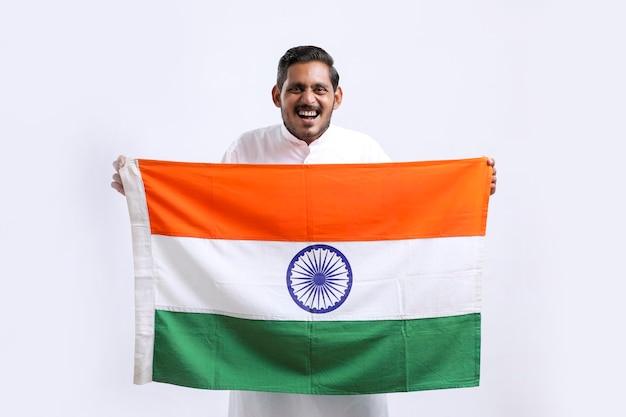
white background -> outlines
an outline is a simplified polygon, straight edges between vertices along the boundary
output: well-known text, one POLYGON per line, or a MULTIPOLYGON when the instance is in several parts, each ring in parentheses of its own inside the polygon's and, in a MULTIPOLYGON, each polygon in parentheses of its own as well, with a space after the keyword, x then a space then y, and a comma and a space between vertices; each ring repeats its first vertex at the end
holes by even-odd
POLYGON ((389 395, 390 416, 467 416, 486 417, 623 416, 625 379, 624 304, 625 213, 622 153, 626 133, 626 3, 619 1, 494 0, 440 1, 171 1, 137 0, 79 1, 3 0, 0 4, 0 119, 2 198, 0 206, 0 414, 6 416, 226 416, 227 394, 156 384, 133 386, 133 281, 129 222, 124 199, 109 187, 112 160, 120 153, 143 158, 217 162, 227 145, 243 131, 280 122, 280 117, 270 98, 277 60, 291 45, 321 45, 333 55, 342 78, 345 102, 333 117, 336 124, 371 134, 396 161, 492 156, 496 158, 500 183, 490 205, 483 315, 482 379, 480 388, 389 395))

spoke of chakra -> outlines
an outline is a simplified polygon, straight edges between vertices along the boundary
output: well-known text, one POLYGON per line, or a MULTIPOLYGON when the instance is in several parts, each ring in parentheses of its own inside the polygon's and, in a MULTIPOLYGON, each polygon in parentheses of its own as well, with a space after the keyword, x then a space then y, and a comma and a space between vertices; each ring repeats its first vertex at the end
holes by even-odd
POLYGON ((346 286, 342 285, 338 285, 337 283, 332 283, 327 281, 325 284, 328 289, 334 291, 332 292, 341 293, 347 288, 347 284, 346 286))
POLYGON ((308 297, 307 298, 304 302, 305 305, 316 308, 315 305, 315 303, 317 299, 317 287, 314 286, 311 290, 308 297), (309 302, 310 299, 310 304, 309 302))
MULTIPOLYGON (((329 256, 333 256, 333 255, 330 251, 326 250, 325 252, 324 250, 324 258, 322 262, 322 265, 326 265, 327 263, 327 259, 329 256)), ((324 273, 323 268, 322 268, 321 272, 324 273)))
POLYGON ((300 299, 304 305, 310 305, 309 301, 313 298, 314 300, 315 289, 314 285, 313 287, 309 288, 302 296, 300 299), (306 295, 306 299, 305 297, 306 295))
POLYGON ((321 269, 321 267, 322 261, 321 263, 321 258, 324 253, 325 252, 320 249, 316 250, 318 251, 313 251, 313 253, 315 260, 315 264, 316 270, 318 273, 321 269))
POLYGON ((309 286, 314 285, 314 281, 310 278, 305 278, 307 279, 302 278, 301 277, 300 282, 293 282, 292 280, 292 287, 296 287, 309 286))
POLYGON ((306 255, 308 260, 308 264, 310 268, 314 273, 319 271, 319 267, 318 262, 316 255, 314 251, 310 251, 306 253, 306 255))
POLYGON ((302 262, 295 265, 305 271, 311 275, 315 275, 315 270, 313 266, 308 261, 303 257, 301 257, 297 260, 302 262))
POLYGON ((294 279, 312 279, 314 276, 314 274, 311 274, 307 272, 293 270, 291 278, 294 279), (299 274, 303 276, 297 276, 299 277, 294 276, 294 274, 299 274))
POLYGON ((325 307, 325 305, 321 303, 323 303, 323 297, 322 293, 321 286, 317 286, 315 292, 316 290, 316 295, 315 299, 317 302, 317 307, 315 308, 320 309, 325 307))
POLYGON ((329 285, 327 285, 328 290, 337 297, 340 298, 342 297, 345 292, 345 288, 347 288, 348 287, 344 287, 329 285))
POLYGON ((325 272, 326 269, 330 262, 332 262, 332 261, 336 254, 327 252, 323 262, 320 266, 320 270, 321 272, 325 272))
MULTIPOLYGON (((324 271, 321 271, 326 275, 328 275, 328 272, 335 267, 335 265, 341 261, 341 258, 337 257, 335 257, 335 261, 331 264, 330 263, 330 259, 329 262, 327 265, 325 265, 324 271)), ((344 265, 340 264, 337 268, 338 269, 342 267, 344 265)), ((333 271, 334 272, 336 269, 333 270, 333 271)))
POLYGON ((343 262, 336 267, 331 269, 329 267, 329 270, 325 271, 325 275, 328 276, 335 276, 337 271, 342 271, 338 273, 340 274, 343 273, 345 270, 343 262))
POLYGON ((309 270, 304 268, 300 265, 294 265, 293 272, 292 270, 292 275, 294 274, 298 274, 303 275, 306 277, 311 277, 315 276, 315 272, 309 270), (302 270, 296 270, 296 268, 300 268, 302 270))
MULTIPOLYGON (((341 285, 341 283, 337 282, 332 282, 326 281, 326 286, 334 291, 339 293, 344 292, 341 290, 344 290, 349 287, 346 285, 341 285)), ((346 280, 342 280, 342 282, 344 281, 346 280)))
POLYGON ((299 294, 307 294, 307 292, 312 290, 314 286, 315 285, 311 282, 312 283, 305 283, 300 286, 300 288, 296 289, 297 288, 293 288, 294 292, 294 294, 298 295, 299 294))
POLYGON ((339 299, 335 293, 331 291, 330 287, 324 286, 322 292, 326 297, 328 299, 328 303, 327 306, 332 305, 334 305, 339 299))
POLYGON ((328 279, 332 279, 336 280, 338 278, 333 278, 339 276, 343 276, 347 274, 347 271, 343 270, 342 271, 332 274, 325 274, 326 278, 328 279))
POLYGON ((300 288, 297 289, 297 291, 294 287, 294 293, 302 293, 306 294, 307 292, 312 290, 315 286, 314 282, 312 281, 308 281, 310 282, 307 282, 300 284, 300 288))

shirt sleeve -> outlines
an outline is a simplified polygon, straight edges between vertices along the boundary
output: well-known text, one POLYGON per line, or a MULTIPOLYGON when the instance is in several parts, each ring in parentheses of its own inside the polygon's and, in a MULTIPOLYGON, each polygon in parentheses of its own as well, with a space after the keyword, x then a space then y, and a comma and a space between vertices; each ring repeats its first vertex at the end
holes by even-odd
POLYGON ((237 139, 227 148, 222 157, 220 161, 220 163, 238 163, 237 152, 237 148, 239 140, 240 139, 237 139))
POLYGON ((366 155, 367 162, 376 163, 381 163, 392 162, 391 158, 390 158, 378 143, 373 140, 372 141, 367 157, 366 155))

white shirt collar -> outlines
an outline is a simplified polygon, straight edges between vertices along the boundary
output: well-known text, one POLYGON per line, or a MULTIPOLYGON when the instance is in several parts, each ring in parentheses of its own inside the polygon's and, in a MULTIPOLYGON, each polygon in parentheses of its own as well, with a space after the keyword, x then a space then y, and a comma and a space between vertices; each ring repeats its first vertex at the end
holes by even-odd
MULTIPOLYGON (((292 133, 288 131, 283 123, 281 126, 281 133, 284 138, 289 141, 300 146, 308 146, 306 142, 295 137, 292 133)), ((323 142, 327 138, 332 135, 333 125, 331 124, 328 128, 319 138, 312 142, 312 145, 323 142)))

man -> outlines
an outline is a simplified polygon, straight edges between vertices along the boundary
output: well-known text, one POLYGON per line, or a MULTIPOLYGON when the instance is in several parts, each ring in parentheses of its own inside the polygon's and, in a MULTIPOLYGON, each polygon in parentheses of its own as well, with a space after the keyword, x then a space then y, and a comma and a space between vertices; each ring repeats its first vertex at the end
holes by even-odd
MULTIPOLYGON (((289 49, 279 61, 276 85, 272 88, 272 100, 281 112, 283 124, 254 130, 243 134, 226 151, 222 159, 224 163, 283 164, 360 163, 375 163, 390 162, 389 158, 376 142, 367 135, 331 125, 332 112, 341 105, 343 95, 332 57, 322 49, 314 46, 300 46, 289 49)), ((387 417, 386 395, 312 395, 233 391, 230 396, 229 417, 273 417, 277 416, 328 417, 387 417)), ((113 175, 112 187, 123 194, 124 190, 118 172, 113 175)), ((117 172, 125 161, 125 157, 121 156, 113 163, 117 172)), ((495 192, 496 180, 494 167, 491 189, 491 195, 495 192)), ((493 166, 496 162, 489 160, 488 164, 493 166)))

